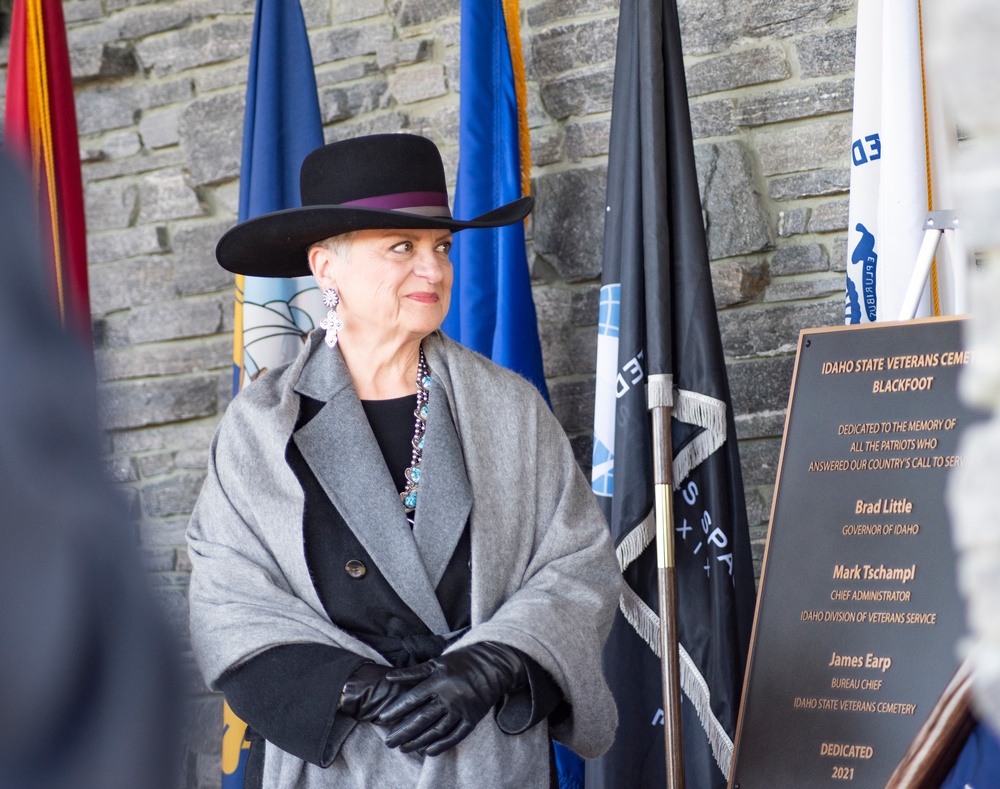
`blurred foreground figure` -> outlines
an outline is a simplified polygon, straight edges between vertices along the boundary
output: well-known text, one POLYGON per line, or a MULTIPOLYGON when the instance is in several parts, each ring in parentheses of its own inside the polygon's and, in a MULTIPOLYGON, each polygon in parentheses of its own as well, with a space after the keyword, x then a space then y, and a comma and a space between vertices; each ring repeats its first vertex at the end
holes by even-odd
POLYGON ((145 582, 130 535, 123 505, 103 478, 93 375, 84 351, 61 329, 44 281, 29 187, 9 160, 0 158, 0 345, 3 349, 4 378, 0 388, 0 695, 0 788, 147 789, 176 784, 174 737, 178 699, 173 647, 145 582))
POLYGON ((946 789, 981 789, 1000 785, 1000 618, 1000 584, 1000 489, 996 484, 1000 455, 1000 179, 1000 89, 996 42, 1000 29, 1000 7, 991 0, 955 0, 949 4, 925 3, 923 25, 927 35, 928 73, 936 83, 936 92, 968 140, 952 152, 948 175, 954 179, 954 196, 966 248, 975 250, 980 263, 969 282, 973 317, 966 330, 966 344, 977 356, 963 373, 962 392, 965 401, 989 412, 992 417, 965 431, 959 450, 966 463, 952 473, 948 498, 954 543, 958 554, 959 586, 967 601, 970 636, 960 647, 974 667, 974 711, 980 721, 942 787, 946 789))
POLYGON ((1000 458, 1000 202, 1000 72, 995 50, 1000 27, 1000 7, 989 0, 956 0, 948 5, 928 3, 925 30, 933 31, 928 38, 929 73, 939 81, 938 93, 968 139, 952 154, 956 204, 966 247, 975 250, 980 264, 969 285, 973 317, 966 332, 966 345, 977 355, 963 375, 961 384, 964 400, 989 412, 992 417, 965 432, 959 451, 966 463, 951 476, 949 496, 954 541, 959 557, 959 586, 968 603, 970 637, 961 649, 973 660, 976 709, 982 720, 1000 733, 1000 583, 1000 489, 996 484, 1000 458))

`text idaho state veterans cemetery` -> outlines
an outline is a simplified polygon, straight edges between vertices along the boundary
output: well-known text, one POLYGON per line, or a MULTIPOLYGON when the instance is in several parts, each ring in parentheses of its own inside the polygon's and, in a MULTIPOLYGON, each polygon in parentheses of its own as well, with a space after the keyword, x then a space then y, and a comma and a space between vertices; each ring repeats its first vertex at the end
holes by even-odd
POLYGON ((971 356, 962 347, 960 319, 936 319, 899 324, 810 330, 801 334, 773 509, 731 781, 733 789, 772 789, 832 786, 883 787, 957 667, 956 644, 964 629, 964 610, 956 589, 955 564, 944 499, 948 473, 964 463, 957 446, 961 431, 979 417, 957 401, 957 378, 971 356))

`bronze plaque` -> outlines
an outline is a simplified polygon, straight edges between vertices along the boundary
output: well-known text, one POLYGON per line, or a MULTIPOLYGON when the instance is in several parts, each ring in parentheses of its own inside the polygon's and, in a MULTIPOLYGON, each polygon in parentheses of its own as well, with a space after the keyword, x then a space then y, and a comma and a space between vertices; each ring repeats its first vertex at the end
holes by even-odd
POLYGON ((833 786, 883 787, 957 667, 956 643, 964 631, 964 609, 956 588, 956 570, 944 498, 949 471, 964 462, 958 451, 958 435, 979 416, 958 401, 957 376, 971 357, 963 349, 960 319, 936 319, 894 324, 809 330, 801 332, 781 455, 730 783, 734 789, 773 789, 833 786))

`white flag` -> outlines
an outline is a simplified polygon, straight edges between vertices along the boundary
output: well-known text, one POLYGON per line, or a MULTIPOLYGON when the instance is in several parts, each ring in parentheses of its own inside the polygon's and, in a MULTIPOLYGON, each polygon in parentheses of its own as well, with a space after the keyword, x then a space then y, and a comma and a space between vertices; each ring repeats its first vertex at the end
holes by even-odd
MULTIPOLYGON (((845 322, 853 324, 897 319, 922 241, 926 216, 932 207, 923 75, 919 0, 859 0, 854 104, 845 322)), ((921 299, 918 315, 930 315, 937 278, 933 275, 921 299)))

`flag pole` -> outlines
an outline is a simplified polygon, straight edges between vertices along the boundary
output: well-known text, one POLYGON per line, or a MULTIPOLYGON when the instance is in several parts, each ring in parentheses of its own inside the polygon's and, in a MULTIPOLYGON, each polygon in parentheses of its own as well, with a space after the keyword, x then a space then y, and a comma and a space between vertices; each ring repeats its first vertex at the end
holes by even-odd
POLYGON ((667 785, 668 789, 684 789, 683 749, 681 723, 676 584, 676 576, 674 556, 672 443, 670 434, 671 406, 657 405, 651 408, 654 469, 654 488, 660 631, 660 647, 663 693, 663 706, 667 785))

